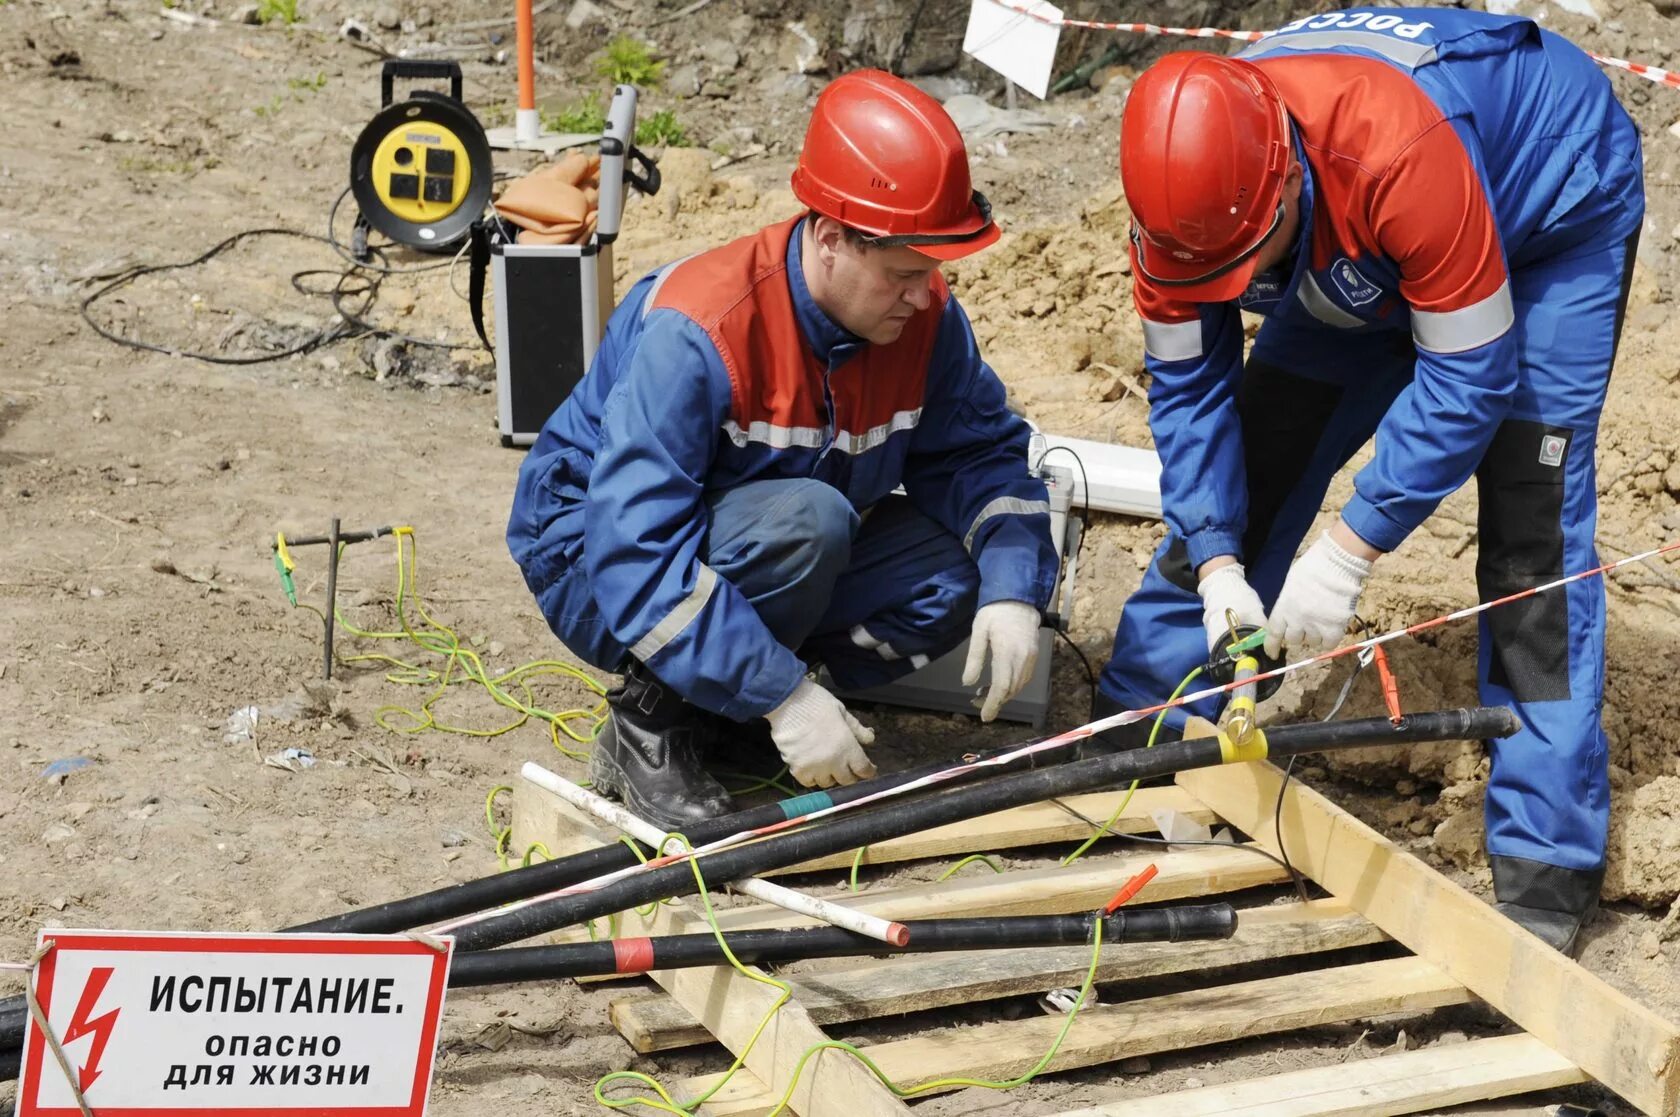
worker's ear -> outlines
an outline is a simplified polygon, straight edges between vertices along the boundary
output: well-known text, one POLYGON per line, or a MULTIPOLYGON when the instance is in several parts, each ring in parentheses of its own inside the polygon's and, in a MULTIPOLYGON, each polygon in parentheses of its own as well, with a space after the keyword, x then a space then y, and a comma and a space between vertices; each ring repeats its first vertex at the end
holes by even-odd
POLYGON ((1304 171, 1300 162, 1292 159, 1289 167, 1286 172, 1284 187, 1285 196, 1292 201, 1298 201, 1302 186, 1304 171))
POLYGON ((826 266, 831 265, 845 243, 845 229, 841 223, 830 217, 814 214, 810 226, 813 243, 817 250, 819 262, 826 266))

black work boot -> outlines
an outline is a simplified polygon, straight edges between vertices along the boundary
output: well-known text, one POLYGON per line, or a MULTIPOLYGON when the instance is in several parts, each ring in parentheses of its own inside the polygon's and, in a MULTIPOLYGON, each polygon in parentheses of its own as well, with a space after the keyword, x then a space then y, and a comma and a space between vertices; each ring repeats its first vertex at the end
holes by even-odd
POLYGON ((1549 945, 1572 958, 1577 956, 1582 945, 1580 932, 1597 913, 1605 869, 1571 870, 1519 857, 1490 856, 1497 910, 1539 937, 1549 945))
MULTIPOLYGON (((1155 717, 1151 715, 1138 721, 1100 731, 1078 745, 1077 759, 1086 759, 1146 747, 1155 717)), ((1099 690, 1092 705, 1091 721, 1099 720, 1122 712, 1125 707, 1099 690)), ((1169 724, 1163 723, 1154 741, 1157 745, 1180 740, 1182 734, 1169 724)), ((1140 786, 1161 786, 1172 783, 1171 774, 1140 780, 1140 786)))
POLYGON ((679 833, 689 826, 734 812, 736 806, 722 786, 702 766, 707 713, 687 703, 638 662, 632 662, 622 685, 607 692, 608 717, 594 743, 589 776, 597 791, 616 794, 633 813, 659 827, 679 833))

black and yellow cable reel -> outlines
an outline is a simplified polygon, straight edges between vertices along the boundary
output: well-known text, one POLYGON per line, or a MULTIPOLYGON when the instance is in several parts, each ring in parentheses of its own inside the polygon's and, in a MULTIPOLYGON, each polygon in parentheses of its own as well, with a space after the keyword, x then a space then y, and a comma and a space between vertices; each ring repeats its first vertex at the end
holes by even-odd
POLYGON ((351 152, 351 190, 360 212, 355 247, 362 256, 367 225, 398 243, 423 250, 445 249, 460 244, 489 201, 493 179, 491 150, 482 125, 462 100, 462 74, 457 62, 430 60, 386 60, 381 73, 381 109, 363 129, 351 152), (403 101, 392 102, 396 78, 449 80, 450 94, 413 89, 403 101))

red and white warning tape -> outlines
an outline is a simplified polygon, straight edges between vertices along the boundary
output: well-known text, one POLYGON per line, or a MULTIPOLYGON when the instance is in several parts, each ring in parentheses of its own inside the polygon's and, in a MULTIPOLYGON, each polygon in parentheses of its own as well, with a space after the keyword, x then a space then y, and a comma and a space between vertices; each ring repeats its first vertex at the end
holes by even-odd
MULTIPOLYGON (((1223 38, 1249 42, 1259 41, 1273 33, 1268 31, 1238 31, 1206 27, 1188 28, 1166 27, 1148 23, 1118 23, 1050 17, 1005 0, 994 0, 1000 5, 1038 22, 1056 26, 1139 34, 1203 38, 1223 38)), ((1588 51, 1589 56, 1601 65, 1622 70, 1672 88, 1680 89, 1680 75, 1658 67, 1601 55, 1588 51)))

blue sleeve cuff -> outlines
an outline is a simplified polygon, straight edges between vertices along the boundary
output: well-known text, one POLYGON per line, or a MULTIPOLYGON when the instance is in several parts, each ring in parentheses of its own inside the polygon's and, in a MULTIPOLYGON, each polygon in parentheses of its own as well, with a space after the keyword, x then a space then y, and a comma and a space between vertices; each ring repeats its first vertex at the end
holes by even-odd
POLYGON ((1364 541, 1385 554, 1399 547, 1415 526, 1402 525, 1380 510, 1356 492, 1342 510, 1341 517, 1350 529, 1364 541))
POLYGON ((792 651, 783 648, 769 669, 761 672, 720 708, 715 712, 734 721, 744 722, 763 716, 786 700, 806 674, 805 666, 792 651))
POLYGON ((1214 558, 1227 555, 1243 560, 1240 539, 1236 533, 1220 528, 1204 528, 1186 537, 1186 542, 1192 574, 1204 563, 1214 558))

